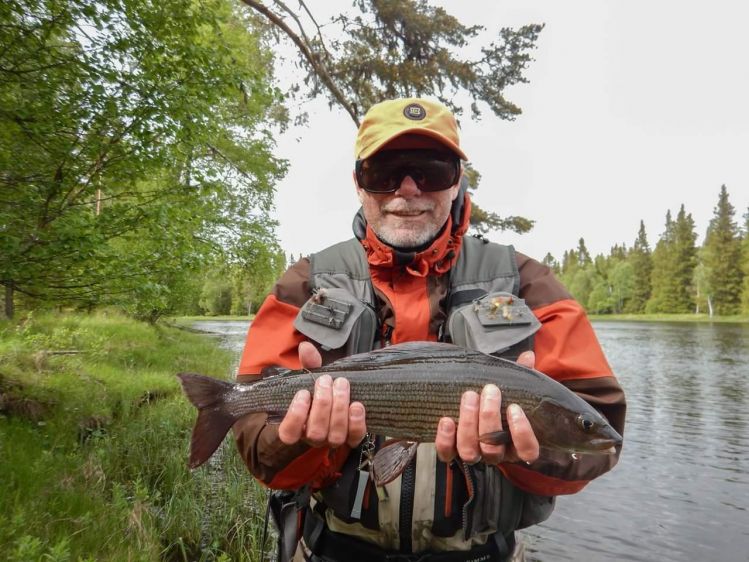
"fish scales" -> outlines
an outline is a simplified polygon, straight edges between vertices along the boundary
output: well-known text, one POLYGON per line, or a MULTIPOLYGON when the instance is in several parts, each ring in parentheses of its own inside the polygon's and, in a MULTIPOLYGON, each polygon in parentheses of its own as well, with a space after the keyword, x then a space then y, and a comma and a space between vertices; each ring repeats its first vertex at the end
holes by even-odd
POLYGON ((562 385, 543 374, 515 363, 448 344, 432 342, 411 342, 345 358, 315 370, 290 371, 248 384, 232 384, 197 375, 180 374, 184 391, 200 412, 193 432, 190 466, 197 467, 210 457, 235 421, 244 415, 263 412, 269 414, 269 422, 277 420, 285 413, 295 394, 302 388, 314 393, 315 380, 326 373, 333 378, 346 377, 350 384, 350 399, 361 401, 365 405, 367 430, 371 433, 413 441, 433 441, 440 417, 448 416, 458 421, 461 396, 467 389, 480 393, 486 384, 494 384, 501 389, 503 406, 501 412, 503 427, 507 428, 506 405, 516 403, 523 409, 542 448, 556 449, 568 452, 608 453, 621 444, 622 438, 593 407, 562 385))

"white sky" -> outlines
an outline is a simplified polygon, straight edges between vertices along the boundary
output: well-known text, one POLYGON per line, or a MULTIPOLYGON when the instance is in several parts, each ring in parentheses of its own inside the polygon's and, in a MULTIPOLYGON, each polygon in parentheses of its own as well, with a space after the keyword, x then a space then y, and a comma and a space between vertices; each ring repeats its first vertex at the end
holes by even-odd
MULTIPOLYGON (((520 215, 537 220, 529 234, 491 233, 491 240, 514 244, 518 250, 540 260, 549 251, 558 259, 583 236, 591 254, 607 253, 614 243, 632 245, 642 218, 652 249, 663 231, 667 209, 676 214, 682 202, 695 219, 700 244, 716 204, 721 184, 726 184, 740 226, 749 203, 749 35, 746 31, 749 9, 745 3, 732 1, 616 0, 508 0, 493 2, 446 1, 439 2, 465 24, 481 24, 487 28, 485 44, 503 27, 517 27, 529 23, 545 23, 526 75, 530 82, 510 88, 505 95, 524 110, 514 122, 500 121, 487 110, 479 123, 462 118, 461 145, 483 178, 475 199, 484 208, 502 215, 520 215)), ((305 105, 311 116, 308 126, 292 129, 278 139, 278 155, 290 159, 290 171, 278 187, 276 211, 281 245, 287 253, 308 254, 351 236, 351 219, 358 206, 351 177, 355 128, 347 114, 317 102, 305 105)))

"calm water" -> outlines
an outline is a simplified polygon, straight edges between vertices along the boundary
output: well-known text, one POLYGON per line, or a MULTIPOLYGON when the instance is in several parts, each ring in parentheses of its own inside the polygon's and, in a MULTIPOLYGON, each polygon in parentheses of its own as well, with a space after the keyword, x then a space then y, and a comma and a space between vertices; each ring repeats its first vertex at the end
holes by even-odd
POLYGON ((622 457, 617 467, 576 495, 558 499, 556 511, 547 522, 526 533, 533 559, 545 561, 574 560, 749 561, 749 329, 748 325, 661 323, 599 322, 594 326, 610 363, 627 394, 628 406, 622 457))
MULTIPOLYGON (((566 560, 583 561, 653 560, 672 561, 749 561, 749 326, 722 324, 599 322, 594 326, 609 360, 627 394, 628 408, 624 450, 618 466, 576 495, 558 498, 556 511, 546 523, 523 532, 531 560, 549 562, 566 560)), ((200 322, 194 327, 221 333, 225 346, 241 352, 247 322, 200 322)))

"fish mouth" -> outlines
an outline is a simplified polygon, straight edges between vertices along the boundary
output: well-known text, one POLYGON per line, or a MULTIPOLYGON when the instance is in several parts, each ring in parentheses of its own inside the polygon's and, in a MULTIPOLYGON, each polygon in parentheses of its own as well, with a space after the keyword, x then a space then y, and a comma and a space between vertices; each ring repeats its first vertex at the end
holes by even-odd
POLYGON ((611 453, 615 451, 617 447, 621 446, 622 442, 622 438, 599 438, 589 441, 588 444, 589 448, 591 452, 611 453))

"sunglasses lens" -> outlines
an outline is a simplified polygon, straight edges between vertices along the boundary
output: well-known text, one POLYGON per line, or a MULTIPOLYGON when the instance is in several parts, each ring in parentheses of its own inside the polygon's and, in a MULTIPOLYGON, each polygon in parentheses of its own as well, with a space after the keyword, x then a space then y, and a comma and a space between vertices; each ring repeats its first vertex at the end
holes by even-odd
POLYGON ((360 186, 368 192, 377 193, 387 193, 397 191, 406 175, 411 177, 421 191, 427 192, 442 191, 456 184, 459 177, 460 168, 457 158, 453 155, 433 150, 415 150, 401 151, 385 151, 365 160, 357 162, 356 170, 357 180, 360 186))

